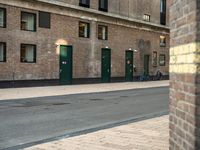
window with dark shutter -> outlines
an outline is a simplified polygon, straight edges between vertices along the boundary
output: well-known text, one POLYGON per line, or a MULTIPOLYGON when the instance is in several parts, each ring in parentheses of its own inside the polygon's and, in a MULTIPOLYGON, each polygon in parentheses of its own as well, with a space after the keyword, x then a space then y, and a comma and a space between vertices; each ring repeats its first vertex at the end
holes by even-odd
POLYGON ((107 12, 108 10, 108 0, 99 0, 99 9, 100 11, 104 11, 107 12))
POLYGON ((160 24, 162 25, 166 25, 166 0, 160 0, 160 24))
POLYGON ((90 0, 80 0, 79 2, 79 6, 85 7, 89 8, 90 6, 90 0))
POLYGON ((41 12, 40 10, 39 15, 39 27, 44 28, 50 28, 51 16, 51 14, 47 12, 41 12))

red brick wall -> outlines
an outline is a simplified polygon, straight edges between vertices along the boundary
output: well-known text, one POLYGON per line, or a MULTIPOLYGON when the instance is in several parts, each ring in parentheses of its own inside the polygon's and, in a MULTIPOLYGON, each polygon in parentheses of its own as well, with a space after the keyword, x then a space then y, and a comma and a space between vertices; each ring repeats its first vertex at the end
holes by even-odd
POLYGON ((155 74, 156 70, 159 69, 166 75, 168 75, 169 61, 168 50, 169 52, 169 37, 168 30, 153 28, 146 26, 147 30, 140 29, 140 27, 136 28, 134 23, 127 22, 112 18, 108 18, 103 16, 93 16, 90 14, 83 12, 78 12, 53 6, 43 5, 36 3, 25 4, 30 7, 28 8, 17 7, 0 4, 0 7, 7 8, 7 28, 0 28, 0 41, 7 43, 7 63, 0 63, 0 80, 12 80, 13 73, 15 80, 52 79, 59 79, 59 47, 55 44, 66 44, 73 45, 74 50, 73 53, 73 78, 99 78, 101 75, 101 48, 108 46, 112 49, 112 77, 121 77, 125 76, 125 50, 132 48, 139 49, 134 58, 134 64, 136 65, 137 71, 134 75, 140 75, 143 71, 143 55, 146 54, 150 55, 150 73, 151 75, 155 74), (46 29, 37 27, 37 32, 20 31, 20 15, 21 11, 33 12, 38 15, 39 10, 52 12, 51 17, 51 29, 46 29), (33 44, 37 44, 37 63, 33 64, 20 63, 20 43, 33 44), (91 38, 82 38, 78 37, 78 25, 79 21, 85 21, 91 23, 91 38), (157 51, 159 57, 159 54, 166 54, 166 66, 162 66, 152 67, 152 55, 153 51, 157 51), (97 38, 97 24, 104 24, 108 26, 108 40, 104 41, 97 38), (160 35, 165 35, 167 39, 167 47, 160 47, 159 42, 160 35), (149 47, 145 46, 142 50, 138 48, 138 41, 142 39, 146 42, 150 42, 149 47), (85 18, 80 17, 85 15, 85 18), (74 17, 68 15, 74 15, 74 17))

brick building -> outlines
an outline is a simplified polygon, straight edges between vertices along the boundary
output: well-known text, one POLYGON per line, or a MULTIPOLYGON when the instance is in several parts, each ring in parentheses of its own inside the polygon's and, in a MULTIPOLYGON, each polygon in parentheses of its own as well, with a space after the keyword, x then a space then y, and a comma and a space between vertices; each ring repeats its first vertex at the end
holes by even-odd
POLYGON ((169 42, 168 3, 164 0, 122 0, 93 0, 8 0, 0 0, 0 81, 14 81, 47 80, 59 80, 63 83, 70 83, 75 80, 92 81, 100 79, 105 82, 116 79, 126 80, 130 81, 144 73, 153 76, 159 69, 166 77, 169 73, 169 42))

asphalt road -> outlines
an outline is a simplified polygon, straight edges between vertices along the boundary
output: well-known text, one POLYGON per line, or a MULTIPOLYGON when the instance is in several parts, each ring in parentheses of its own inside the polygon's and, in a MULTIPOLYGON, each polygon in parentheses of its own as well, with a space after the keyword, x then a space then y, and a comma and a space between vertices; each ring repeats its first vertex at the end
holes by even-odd
POLYGON ((157 114, 167 112, 168 110, 168 99, 169 91, 168 87, 162 87, 158 88, 154 88, 122 91, 100 93, 59 96, 36 98, 13 100, 0 101, 0 149, 18 149, 22 147, 33 145, 38 142, 38 143, 59 138, 63 136, 67 136, 84 133, 82 131, 91 131, 89 129, 95 130, 125 122, 126 121, 134 121, 135 118, 144 116, 157 114))

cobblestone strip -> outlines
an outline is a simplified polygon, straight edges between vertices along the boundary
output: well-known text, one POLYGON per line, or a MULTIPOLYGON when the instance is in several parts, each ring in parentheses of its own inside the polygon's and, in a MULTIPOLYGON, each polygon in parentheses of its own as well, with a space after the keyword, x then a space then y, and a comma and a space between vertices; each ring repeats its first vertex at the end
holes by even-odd
POLYGON ((98 131, 96 132, 78 136, 64 139, 57 141, 50 142, 24 149, 25 150, 167 150, 169 149, 168 120, 168 116, 163 116, 161 117, 155 118, 142 121, 133 123, 112 128, 98 131))

